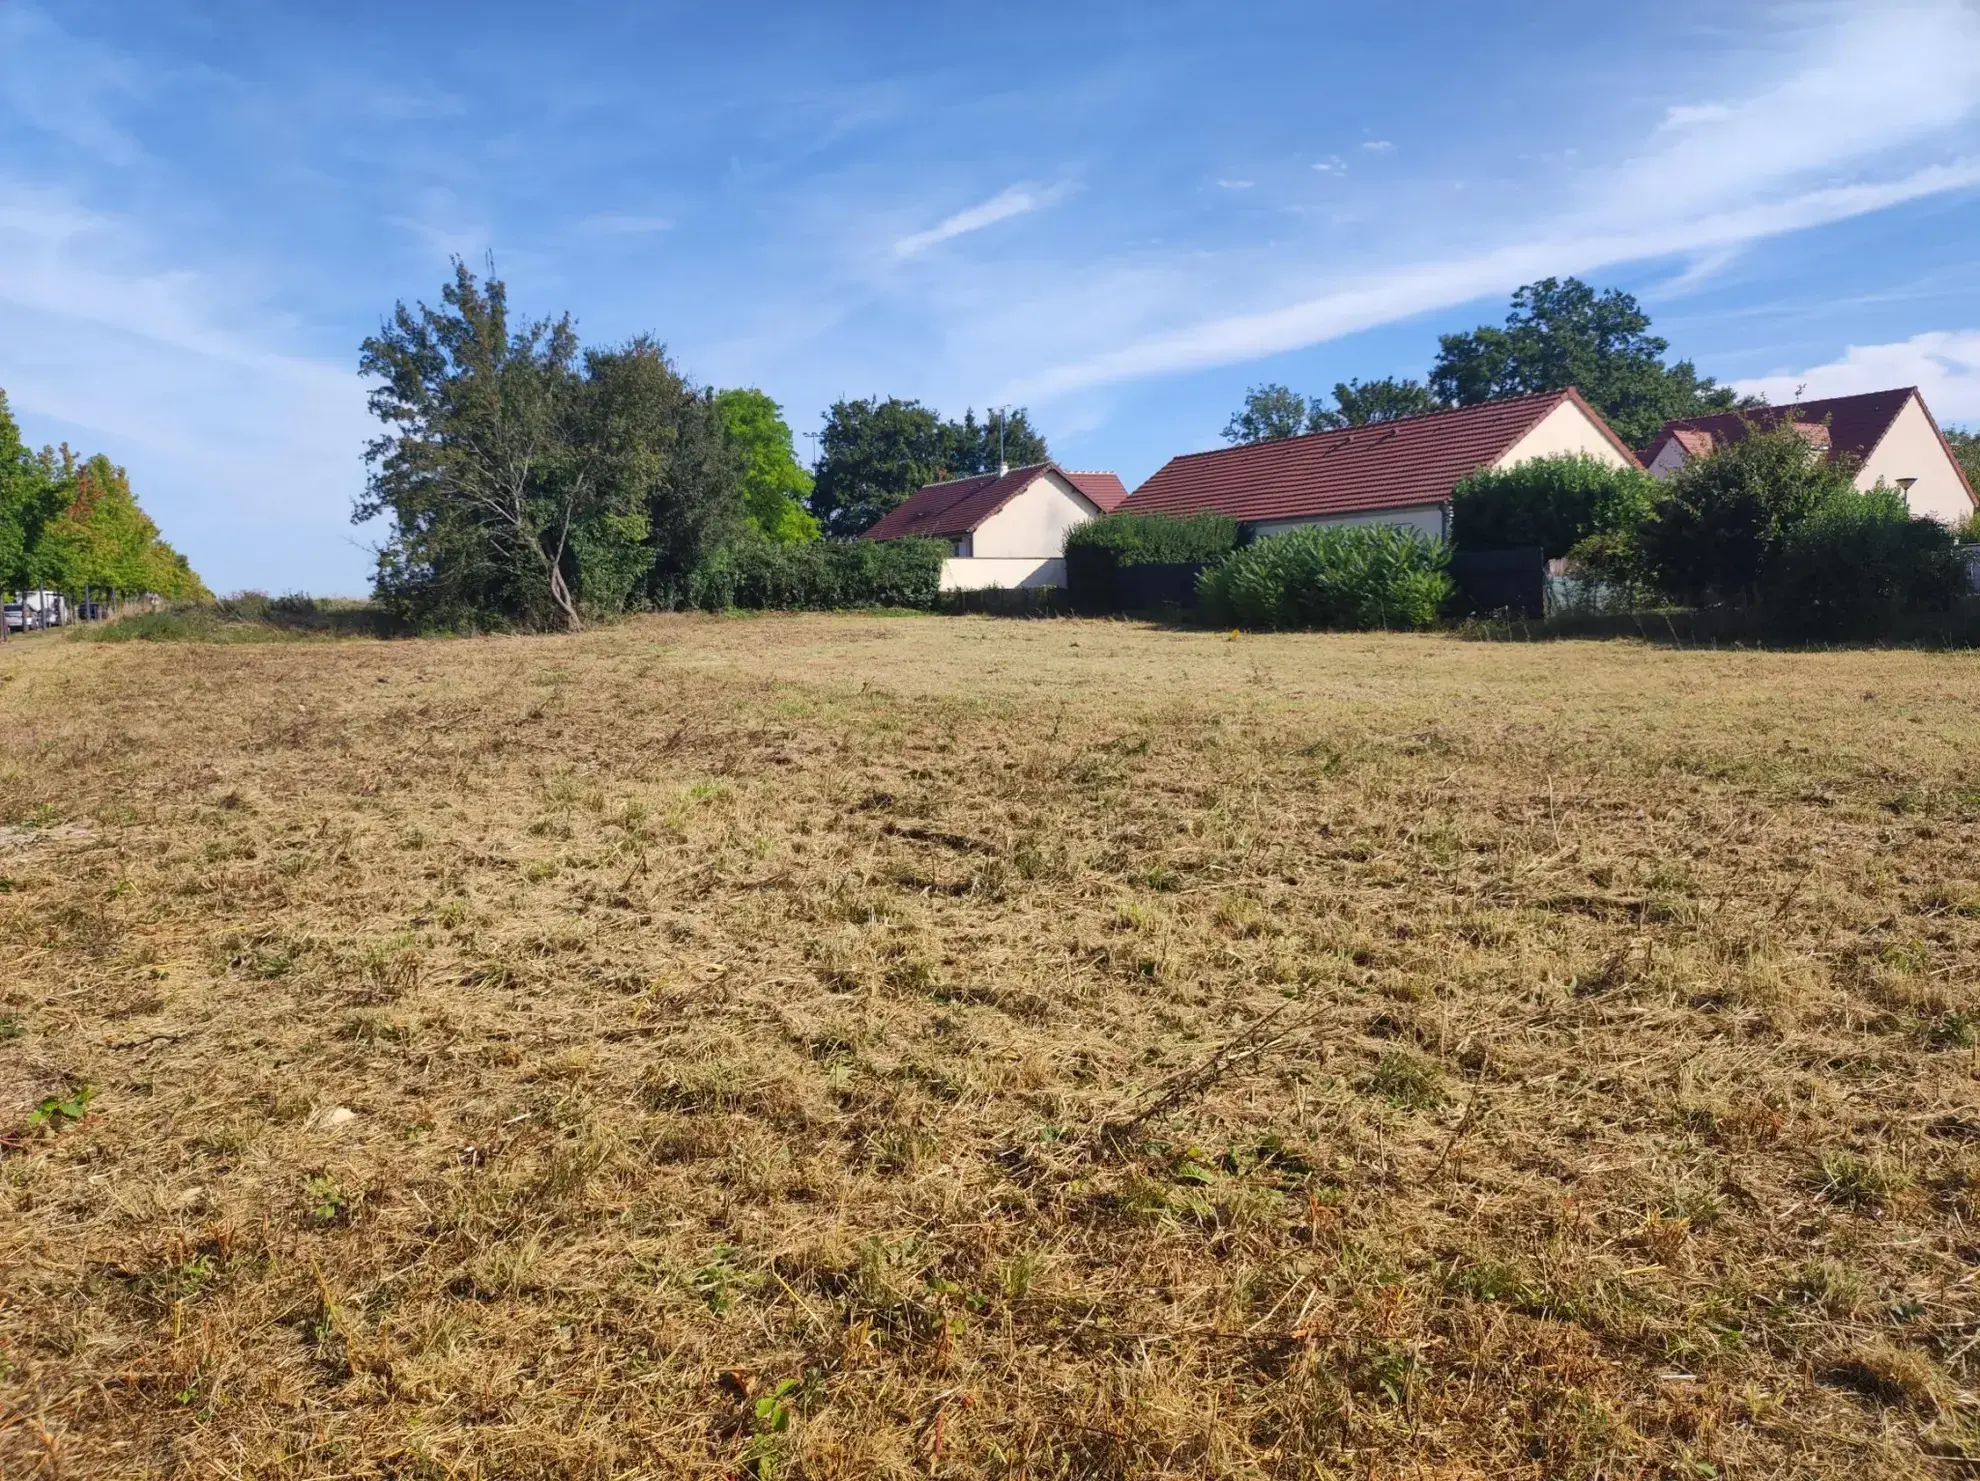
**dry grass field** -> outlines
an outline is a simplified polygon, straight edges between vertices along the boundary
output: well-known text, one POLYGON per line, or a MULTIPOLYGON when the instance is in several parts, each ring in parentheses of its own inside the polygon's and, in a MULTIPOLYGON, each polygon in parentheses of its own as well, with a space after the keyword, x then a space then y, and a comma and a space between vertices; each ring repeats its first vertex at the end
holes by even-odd
POLYGON ((647 619, 574 638, 107 645, 50 636, 0 651, 0 1474, 9 1477, 1904 1477, 1970 1474, 1980 1459, 1980 657, 1956 654, 1695 652, 1625 644, 1492 645, 1439 636, 1236 637, 1097 622, 827 616, 647 619))

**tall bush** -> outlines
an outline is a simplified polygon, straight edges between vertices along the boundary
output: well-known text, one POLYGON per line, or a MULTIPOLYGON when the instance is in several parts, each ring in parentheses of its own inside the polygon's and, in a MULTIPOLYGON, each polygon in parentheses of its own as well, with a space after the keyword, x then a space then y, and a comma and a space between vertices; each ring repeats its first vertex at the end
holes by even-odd
POLYGON ((1881 485, 1866 493, 1849 490, 1833 494, 1787 533, 1762 589, 1771 625, 1791 633, 1824 637, 1873 637, 1888 632, 1907 616, 1951 609, 1969 589, 1950 531, 1932 519, 1912 517, 1902 494, 1881 485))
POLYGON ((1633 531, 1651 513, 1658 490, 1657 482, 1639 468, 1612 466, 1585 453, 1535 458, 1503 470, 1481 469, 1459 481, 1452 493, 1451 542, 1460 550, 1496 550, 1540 546, 1550 560, 1564 557, 1585 539, 1633 531))
POLYGON ((1639 534, 1643 562, 1650 579, 1662 591, 1686 601, 1752 602, 1795 528, 1829 502, 1853 493, 1853 465, 1831 461, 1826 451, 1786 423, 1770 428, 1751 427, 1743 439, 1688 463, 1668 482, 1639 534))
POLYGON ((777 544, 760 539, 738 542, 708 557, 689 577, 686 590, 688 604, 706 610, 745 608, 824 610, 871 606, 929 608, 936 605, 943 563, 950 550, 945 542, 927 539, 869 540, 823 540, 798 544, 777 544))
POLYGON ((1089 613, 1119 611, 1122 603, 1116 574, 1124 567, 1145 564, 1209 564, 1222 559, 1235 548, 1238 532, 1235 520, 1210 512, 1184 518, 1160 514, 1116 513, 1081 524, 1069 532, 1065 547, 1068 591, 1076 608, 1089 613))
POLYGON ((1454 590, 1447 571, 1448 549, 1411 528, 1386 525, 1315 525, 1258 540, 1202 574, 1198 596, 1205 615, 1219 623, 1254 629, 1317 629, 1424 628, 1433 624, 1454 590))

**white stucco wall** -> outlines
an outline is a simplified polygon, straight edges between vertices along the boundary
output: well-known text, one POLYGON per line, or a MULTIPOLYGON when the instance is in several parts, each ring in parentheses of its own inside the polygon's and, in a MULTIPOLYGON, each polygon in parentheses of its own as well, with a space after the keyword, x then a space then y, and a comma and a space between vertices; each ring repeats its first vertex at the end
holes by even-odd
POLYGON ((1963 522, 1975 509, 1944 446, 1917 396, 1909 399, 1859 471, 1855 483, 1859 489, 1868 490, 1881 481, 1895 488, 1904 477, 1916 480, 1906 495, 1911 513, 1950 523, 1963 522))
POLYGON ((1673 437, 1663 445, 1648 466, 1648 471, 1656 478, 1665 479, 1674 475, 1687 462, 1687 453, 1673 437))
POLYGON ((1098 516, 1098 508, 1055 472, 1041 473, 1032 483, 976 528, 970 539, 969 555, 975 559, 1028 558, 1036 560, 1063 556, 1067 531, 1098 516))
POLYGON ((1538 457, 1584 453, 1611 466, 1626 466, 1629 460, 1592 419, 1573 401, 1565 400, 1523 436, 1493 467, 1503 469, 1538 457))
POLYGON ((1431 539, 1442 539, 1446 532, 1445 508, 1441 503, 1331 517, 1300 518, 1259 522, 1253 526, 1255 534, 1261 538, 1304 526, 1321 524, 1372 525, 1379 524, 1413 527, 1431 539))
POLYGON ((1066 581, 1065 560, 1061 557, 953 557, 944 561, 939 586, 944 590, 972 590, 990 588, 1021 588, 1063 586, 1066 581))

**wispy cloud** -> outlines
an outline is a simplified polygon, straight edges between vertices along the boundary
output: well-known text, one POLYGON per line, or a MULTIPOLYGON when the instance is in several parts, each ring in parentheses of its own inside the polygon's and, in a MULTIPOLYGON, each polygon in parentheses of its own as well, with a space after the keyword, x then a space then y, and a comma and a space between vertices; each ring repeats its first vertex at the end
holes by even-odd
POLYGON ((939 244, 1012 218, 1038 211, 1056 203, 1066 193, 1063 187, 1039 188, 1025 183, 1009 187, 987 200, 949 216, 932 228, 903 237, 894 243, 894 253, 898 258, 915 256, 939 244))
POLYGON ((1096 385, 1240 362, 1308 346, 1407 317, 1501 292, 1519 283, 1550 274, 1579 274, 1615 264, 1687 253, 1721 250, 1980 184, 1980 161, 1964 161, 1878 184, 1818 190, 1764 205, 1618 232, 1573 222, 1582 229, 1540 234, 1466 257, 1428 261, 1348 283, 1320 295, 1273 309, 1209 320, 1025 377, 999 394, 1014 400, 1049 396, 1096 385))
MULTIPOLYGON (((1980 159, 1959 159, 1901 173, 1833 183, 1902 147, 1930 139, 1980 108, 1980 9, 1959 2, 1880 8, 1817 35, 1795 68, 1749 98, 1679 111, 1682 127, 1663 124, 1635 156, 1569 190, 1551 217, 1505 226, 1477 250, 1320 283, 1276 307, 1206 317, 1025 376, 999 394, 1036 399, 1103 384, 1240 362, 1297 348, 1496 293, 1539 275, 1576 273, 1667 256, 1691 256, 1698 272, 1710 272, 1748 243, 1980 186, 1980 159), (1931 98, 1905 109, 1847 107, 1865 75, 1903 75, 1931 98)), ((1313 165, 1324 174, 1346 167, 1333 158, 1313 165)))
POLYGON ((1980 330, 1923 333, 1895 343, 1849 347, 1841 358, 1799 371, 1780 371, 1735 382, 1742 393, 1763 395, 1776 404, 1792 400, 1800 390, 1810 397, 1828 397, 1912 385, 1918 386, 1940 423, 1980 422, 1980 330))
POLYGON ((1344 160, 1338 155, 1331 155, 1313 163, 1311 167, 1314 171, 1324 174, 1342 174, 1346 172, 1347 166, 1344 160))
POLYGON ((1372 139, 1363 142, 1360 146, 1365 151, 1384 153, 1393 151, 1396 147, 1393 142, 1385 139, 1372 139))
POLYGON ((1255 182, 1247 179, 1218 179, 1215 184, 1222 189, 1232 191, 1239 191, 1248 190, 1254 187, 1255 182))

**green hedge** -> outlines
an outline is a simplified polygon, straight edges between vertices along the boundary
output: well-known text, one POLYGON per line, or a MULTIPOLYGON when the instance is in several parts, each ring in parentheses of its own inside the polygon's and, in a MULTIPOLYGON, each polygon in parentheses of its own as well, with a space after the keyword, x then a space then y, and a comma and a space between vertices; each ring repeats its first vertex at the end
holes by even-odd
POLYGON ((1130 514, 1116 513, 1074 527, 1066 541, 1067 587, 1075 609, 1090 613, 1118 612, 1122 607, 1116 572, 1123 567, 1144 564, 1210 564, 1225 558, 1236 546, 1238 529, 1234 520, 1208 512, 1185 518, 1159 514, 1130 514))
POLYGON ((1970 590, 1950 531, 1932 519, 1912 517, 1902 494, 1881 485, 1867 492, 1834 493, 1788 531, 1762 585, 1762 602, 1772 627, 1784 633, 1820 637, 1878 637, 1900 630, 1917 614, 1950 611, 1970 590))
POLYGON ((1611 466, 1584 453, 1536 458, 1503 470, 1479 469, 1458 482, 1452 492, 1451 544, 1469 552, 1541 546, 1549 560, 1561 558, 1586 539, 1635 530, 1650 514, 1659 486, 1648 474, 1636 468, 1611 466))
POLYGON ((787 545, 750 541, 715 552, 690 575, 687 588, 687 605, 707 610, 738 608, 825 610, 872 606, 932 608, 937 600, 943 563, 951 551, 945 542, 916 538, 887 541, 829 540, 787 545))
POLYGON ((1205 617, 1219 624, 1252 629, 1317 629, 1424 628, 1433 624, 1454 592, 1447 570, 1449 549, 1412 529, 1386 525, 1315 525, 1260 539, 1202 575, 1198 598, 1205 617))

